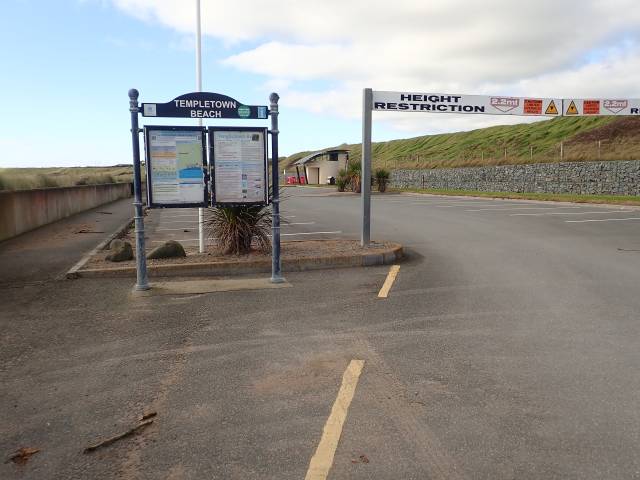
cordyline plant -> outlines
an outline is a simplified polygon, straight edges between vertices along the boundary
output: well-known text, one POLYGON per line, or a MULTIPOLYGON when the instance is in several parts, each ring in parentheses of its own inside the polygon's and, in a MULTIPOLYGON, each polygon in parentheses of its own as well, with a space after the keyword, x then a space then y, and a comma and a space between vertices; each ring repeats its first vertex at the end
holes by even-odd
POLYGON ((210 238, 214 240, 223 254, 228 255, 245 255, 251 252, 253 243, 260 251, 269 252, 271 248, 270 233, 272 223, 270 206, 243 206, 213 207, 208 209, 208 213, 205 223, 210 238))
POLYGON ((347 170, 347 174, 349 178, 349 182, 351 186, 352 191, 356 193, 361 193, 361 166, 360 162, 353 161, 349 163, 347 170))
POLYGON ((375 171, 375 176, 378 186, 378 192, 385 192, 387 187, 388 182, 390 177, 390 172, 384 168, 380 168, 375 171))

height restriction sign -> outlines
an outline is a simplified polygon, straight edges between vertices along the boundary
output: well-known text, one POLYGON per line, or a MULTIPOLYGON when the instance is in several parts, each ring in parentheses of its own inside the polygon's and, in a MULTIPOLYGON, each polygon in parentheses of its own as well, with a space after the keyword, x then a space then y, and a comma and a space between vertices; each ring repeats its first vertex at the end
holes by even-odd
POLYGON ((363 89, 361 174, 362 178, 362 217, 361 246, 368 246, 370 241, 370 192, 372 143, 372 111, 378 111, 474 114, 534 116, 579 116, 640 115, 640 99, 609 98, 581 99, 544 98, 538 97, 494 96, 395 91, 375 91, 369 88, 363 89))
POLYGON ((617 116, 640 115, 640 99, 608 98, 574 99, 564 99, 564 116, 617 116))
POLYGON ((433 113, 453 113, 476 114, 509 115, 536 116, 559 116, 558 106, 563 104, 561 99, 532 97, 491 96, 451 94, 373 91, 373 111, 395 111, 433 113))

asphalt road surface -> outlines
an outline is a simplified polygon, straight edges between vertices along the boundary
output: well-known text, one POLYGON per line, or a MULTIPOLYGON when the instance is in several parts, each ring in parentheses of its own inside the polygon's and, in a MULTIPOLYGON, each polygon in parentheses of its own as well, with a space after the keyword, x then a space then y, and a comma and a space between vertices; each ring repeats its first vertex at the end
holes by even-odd
MULTIPOLYGON (((291 288, 183 296, 133 297, 130 279, 51 280, 2 289, 0 361, 0 453, 7 455, 21 446, 41 449, 24 464, 0 464, 0 478, 304 479, 325 430, 335 401, 343 395, 343 372, 354 358, 364 361, 326 479, 640 479, 640 211, 628 208, 429 196, 387 195, 373 197, 372 238, 403 242, 408 254, 386 299, 377 298, 390 268, 378 267, 286 274, 291 288), (146 411, 158 412, 153 426, 87 455, 84 447, 127 430, 146 411)), ((300 232, 358 238, 360 199, 311 188, 290 188, 283 213, 297 220, 300 232)))

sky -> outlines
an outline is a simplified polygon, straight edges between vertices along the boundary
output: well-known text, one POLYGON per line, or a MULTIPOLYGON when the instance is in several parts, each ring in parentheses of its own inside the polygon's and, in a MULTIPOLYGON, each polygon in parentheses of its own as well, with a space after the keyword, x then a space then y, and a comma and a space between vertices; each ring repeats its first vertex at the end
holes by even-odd
MULTIPOLYGON (((280 94, 280 155, 361 141, 361 89, 444 93, 555 97, 640 97, 640 6, 636 0, 280 0, 201 0, 203 37, 203 90, 225 94, 247 104, 264 105, 273 90, 280 94)), ((74 166, 131 163, 130 123, 127 92, 131 87, 140 90, 140 102, 163 103, 195 89, 195 0, 3 0, 0 10, 0 87, 3 97, 0 109, 0 167, 74 166)), ((520 117, 387 112, 374 112, 373 141, 378 141, 526 121, 520 117)), ((191 119, 155 119, 151 124, 197 124, 191 119)), ((239 124, 229 120, 206 120, 205 125, 239 124)), ((261 121, 243 122, 242 126, 267 125, 261 121)))

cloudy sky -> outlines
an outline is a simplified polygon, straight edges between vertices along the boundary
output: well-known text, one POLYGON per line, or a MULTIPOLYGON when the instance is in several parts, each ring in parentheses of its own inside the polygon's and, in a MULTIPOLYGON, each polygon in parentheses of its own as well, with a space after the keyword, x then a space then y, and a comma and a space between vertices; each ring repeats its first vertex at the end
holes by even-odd
MULTIPOLYGON (((640 97, 640 6, 636 0, 364 0, 271 0, 202 0, 203 32, 203 89, 226 94, 248 104, 265 104, 271 90, 281 94, 281 153, 286 154, 359 141, 361 92, 363 86, 379 90, 560 97, 640 97)), ((195 89, 194 52, 195 0, 4 0, 0 17, 0 86, 3 95, 0 120, 0 167, 71 165, 106 165, 131 161, 126 91, 132 87, 140 89, 141 101, 164 102, 195 89)), ((523 121, 519 117, 375 112, 374 141, 523 121)), ((152 123, 176 123, 176 119, 152 123)))

